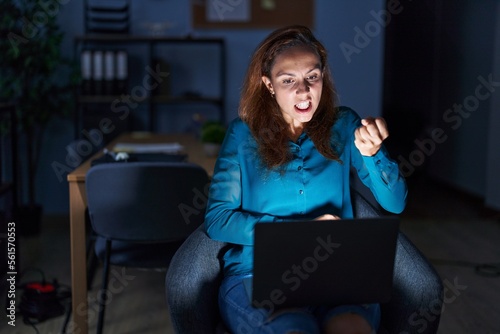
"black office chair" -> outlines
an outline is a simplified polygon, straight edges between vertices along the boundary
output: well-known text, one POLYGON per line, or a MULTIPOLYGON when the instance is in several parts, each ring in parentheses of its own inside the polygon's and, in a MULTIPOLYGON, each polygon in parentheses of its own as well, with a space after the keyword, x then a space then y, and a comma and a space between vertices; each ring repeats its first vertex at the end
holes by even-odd
MULTIPOLYGON (((166 277, 166 296, 173 325, 176 333, 228 333, 220 317, 218 307, 218 289, 222 279, 222 256, 227 247, 226 243, 213 240, 207 236, 203 224, 186 240, 176 253, 168 269, 166 277)), ((400 233, 398 238, 394 270, 392 300, 388 303, 381 305, 382 314, 381 325, 378 333, 389 333, 436 334, 439 324, 444 291, 442 281, 433 267, 407 237, 400 233)), ((381 215, 380 211, 375 208, 358 192, 352 190, 352 199, 355 217, 372 217, 381 215)))
POLYGON ((95 254, 103 263, 103 278, 97 328, 97 334, 102 332, 105 312, 106 294, 110 265, 145 268, 167 268, 174 253, 186 238, 203 222, 206 202, 205 190, 208 189, 209 179, 205 170, 197 165, 189 163, 174 163, 136 162, 134 163, 102 164, 91 167, 86 176, 86 185, 90 222, 96 237, 95 246, 95 254))

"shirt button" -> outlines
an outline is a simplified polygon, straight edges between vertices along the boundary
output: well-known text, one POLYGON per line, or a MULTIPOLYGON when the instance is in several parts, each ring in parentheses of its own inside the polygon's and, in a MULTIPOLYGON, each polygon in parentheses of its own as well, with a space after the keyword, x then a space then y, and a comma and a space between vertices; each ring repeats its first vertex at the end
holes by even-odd
POLYGON ((381 162, 381 160, 377 160, 376 163, 378 166, 381 162))
POLYGON ((298 168, 298 171, 302 170, 302 166, 298 166, 297 170, 298 168))
POLYGON ((305 192, 303 190, 299 190, 299 194, 303 195, 302 194, 305 192))

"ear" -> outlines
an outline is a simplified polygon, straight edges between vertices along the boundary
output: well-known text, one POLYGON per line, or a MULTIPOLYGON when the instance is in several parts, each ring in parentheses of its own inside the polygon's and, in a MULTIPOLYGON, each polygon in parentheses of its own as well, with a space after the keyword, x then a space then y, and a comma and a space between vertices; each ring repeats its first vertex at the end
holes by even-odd
POLYGON ((267 89, 269 90, 272 95, 274 95, 274 90, 270 79, 266 76, 262 76, 262 80, 267 89))

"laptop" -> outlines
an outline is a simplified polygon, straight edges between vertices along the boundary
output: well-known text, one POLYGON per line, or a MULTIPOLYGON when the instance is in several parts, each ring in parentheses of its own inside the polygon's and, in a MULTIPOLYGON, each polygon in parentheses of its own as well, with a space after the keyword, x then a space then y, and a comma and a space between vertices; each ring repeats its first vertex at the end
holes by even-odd
POLYGON ((378 217, 376 218, 317 221, 298 221, 282 223, 260 223, 255 225, 254 256, 254 270, 253 277, 245 281, 245 286, 254 306, 275 309, 292 307, 325 305, 330 306, 352 304, 383 303, 389 301, 391 296, 395 252, 400 220, 396 217, 378 217))

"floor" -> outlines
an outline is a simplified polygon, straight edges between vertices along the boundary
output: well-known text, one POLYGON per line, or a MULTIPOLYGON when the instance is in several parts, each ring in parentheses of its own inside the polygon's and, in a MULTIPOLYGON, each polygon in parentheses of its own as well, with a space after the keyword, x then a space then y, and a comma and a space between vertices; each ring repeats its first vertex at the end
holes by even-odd
POLYGON ((500 312, 500 212, 485 209, 481 200, 464 194, 457 190, 422 179, 409 185, 412 195, 409 200, 409 205, 403 214, 401 228, 429 259, 443 280, 445 287, 444 305, 438 334, 456 333, 476 333, 487 334, 500 333, 500 322, 498 316, 500 312))
MULTIPOLYGON (((500 214, 483 208, 480 200, 423 178, 409 184, 410 192, 407 209, 401 216, 401 229, 433 263, 446 286, 445 301, 438 334, 479 333, 483 334, 500 333, 500 322, 498 318, 500 311, 500 276, 496 275, 500 261, 500 214), (479 273, 475 271, 481 264, 493 264, 497 265, 479 273)), ((109 301, 105 327, 108 333, 173 333, 164 296, 164 272, 156 272, 115 268, 112 273, 119 283, 109 301)), ((20 246, 18 251, 25 273, 21 278, 21 283, 41 280, 41 270, 48 281, 57 280, 62 290, 69 289, 70 279, 69 231, 67 217, 50 217, 43 222, 41 235, 33 237, 20 237, 20 246)), ((34 326, 26 325, 18 314, 15 327, 9 326, 2 320, 0 324, 0 333, 55 333, 60 333, 65 317, 61 316, 50 319, 34 326)), ((99 288, 100 276, 96 277, 90 296, 89 320, 91 333, 95 331, 96 313, 96 293, 99 288)), ((424 325, 420 323, 415 325, 418 333, 424 325)))

